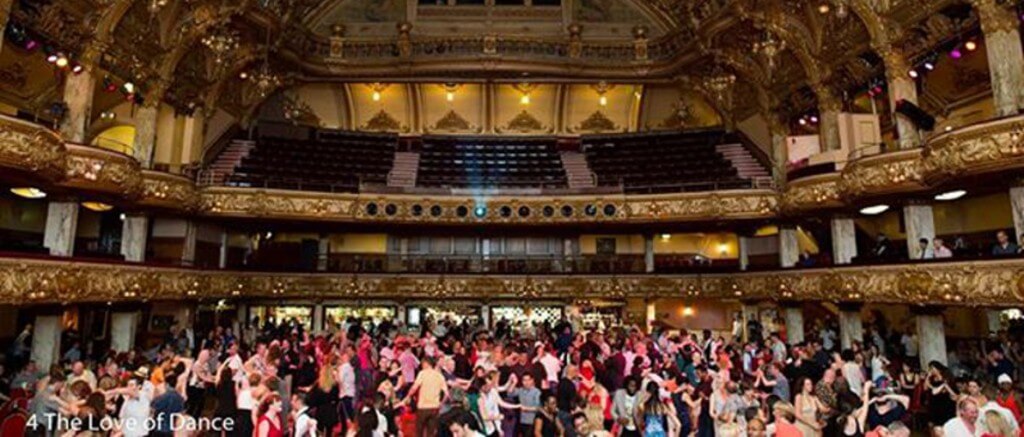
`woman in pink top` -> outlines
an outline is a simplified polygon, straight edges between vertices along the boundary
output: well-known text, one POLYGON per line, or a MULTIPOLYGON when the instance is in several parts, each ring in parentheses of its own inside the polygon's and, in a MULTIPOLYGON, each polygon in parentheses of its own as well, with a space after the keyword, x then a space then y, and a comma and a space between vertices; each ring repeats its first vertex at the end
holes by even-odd
POLYGON ((773 408, 773 415, 775 419, 774 426, 775 429, 774 436, 779 437, 803 437, 801 430, 794 424, 795 416, 795 409, 791 403, 784 401, 778 401, 773 408))

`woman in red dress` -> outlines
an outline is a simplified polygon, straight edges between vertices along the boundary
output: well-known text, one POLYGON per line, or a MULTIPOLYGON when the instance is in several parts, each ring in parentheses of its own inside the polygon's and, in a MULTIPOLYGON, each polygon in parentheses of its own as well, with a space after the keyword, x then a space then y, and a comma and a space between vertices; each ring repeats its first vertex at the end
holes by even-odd
POLYGON ((284 437, 284 433, 282 429, 281 416, 282 403, 280 397, 277 393, 268 393, 260 403, 257 412, 258 420, 255 432, 255 437, 284 437))

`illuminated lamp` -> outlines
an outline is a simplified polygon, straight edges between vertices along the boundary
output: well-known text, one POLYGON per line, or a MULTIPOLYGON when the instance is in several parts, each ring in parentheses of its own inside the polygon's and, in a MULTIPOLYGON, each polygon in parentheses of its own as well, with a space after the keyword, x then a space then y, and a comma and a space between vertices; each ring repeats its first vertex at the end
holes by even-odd
POLYGON ((89 201, 90 202, 82 202, 81 205, 85 208, 97 212, 104 212, 112 210, 113 206, 105 203, 89 201))
POLYGON ((823 15, 829 13, 830 11, 830 7, 828 3, 823 3, 818 6, 818 12, 823 15))
POLYGON ((520 103, 524 105, 526 105, 530 104, 530 98, 528 94, 523 94, 520 99, 520 103))
POLYGON ((479 205, 474 208, 474 216, 478 218, 483 218, 486 216, 487 212, 487 208, 483 205, 479 205))
POLYGON ((959 48, 959 46, 957 46, 952 49, 949 53, 949 57, 953 59, 959 59, 962 57, 962 53, 959 48))
POLYGON ((927 61, 923 63, 923 67, 927 70, 930 71, 934 70, 935 66, 931 61, 927 61))
POLYGON ((602 106, 607 106, 607 97, 603 95, 602 94, 599 98, 599 104, 602 106))
POLYGON ((124 91, 129 94, 134 94, 135 90, 135 85, 131 82, 126 82, 123 86, 124 91))
POLYGON ((453 101, 455 96, 454 93, 455 92, 449 91, 447 92, 446 93, 446 99, 448 102, 452 102, 453 101))
POLYGON ((949 201, 956 200, 961 198, 967 194, 965 190, 955 190, 935 195, 933 199, 940 201, 949 201))
POLYGON ((800 118, 798 121, 799 125, 804 126, 808 125, 807 124, 807 122, 806 118, 800 118))
POLYGON ((380 101, 381 99, 381 93, 378 91, 374 91, 372 94, 372 100, 375 101, 380 101))
POLYGON ((819 118, 816 116, 812 115, 811 117, 810 115, 809 121, 812 123, 817 123, 819 122, 819 118))
POLYGON ((977 47, 978 47, 976 42, 972 40, 968 40, 964 45, 965 49, 969 51, 973 51, 977 49, 977 47))
POLYGON ((24 46, 25 50, 29 51, 33 51, 39 47, 39 45, 38 41, 34 40, 28 40, 24 46))
POLYGON ((882 213, 888 210, 890 206, 883 204, 875 205, 867 207, 860 209, 860 213, 866 215, 877 215, 882 213))
POLYGON ((51 54, 47 56, 46 61, 49 63, 56 63, 58 59, 59 58, 57 54, 51 54))
POLYGON ((666 242, 670 240, 671 238, 671 234, 665 233, 663 234, 661 234, 660 237, 663 242, 666 242))
POLYGON ((45 192, 37 188, 31 187, 19 187, 15 188, 11 188, 10 192, 20 197, 31 199, 39 199, 44 198, 48 195, 45 192))
POLYGON ((909 77, 916 79, 919 77, 919 73, 914 69, 911 69, 908 73, 909 77))
POLYGON ((724 243, 722 243, 718 245, 718 251, 720 255, 726 255, 728 252, 728 245, 724 243))
POLYGON ((57 58, 54 63, 57 67, 62 68, 67 67, 69 63, 69 59, 64 55, 62 54, 57 57, 57 58))
POLYGON ((72 70, 73 73, 78 74, 82 73, 84 71, 84 67, 80 64, 77 63, 73 65, 72 70))
POLYGON ((249 78, 249 76, 248 72, 244 71, 239 74, 239 78, 243 80, 245 80, 249 78))

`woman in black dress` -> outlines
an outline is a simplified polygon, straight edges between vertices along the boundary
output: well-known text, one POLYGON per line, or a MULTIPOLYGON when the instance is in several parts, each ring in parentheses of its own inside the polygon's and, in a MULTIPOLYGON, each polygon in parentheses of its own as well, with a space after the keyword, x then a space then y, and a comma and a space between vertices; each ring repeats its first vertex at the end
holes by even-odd
MULTIPOLYGON (((217 402, 214 417, 220 419, 223 424, 230 418, 231 422, 235 420, 237 416, 237 412, 236 389, 232 371, 230 367, 225 365, 221 367, 215 389, 217 402)), ((226 431, 222 431, 221 435, 226 435, 226 431)))
POLYGON ((308 406, 313 410, 317 425, 318 433, 329 437, 333 436, 335 426, 339 423, 338 413, 338 403, 339 399, 338 386, 334 378, 335 368, 332 357, 320 370, 316 383, 312 385, 308 394, 307 401, 308 406))
POLYGON ((929 428, 937 426, 941 426, 956 415, 956 402, 957 394, 951 384, 951 380, 947 367, 936 361, 929 362, 929 368, 925 390, 925 397, 927 405, 929 428))

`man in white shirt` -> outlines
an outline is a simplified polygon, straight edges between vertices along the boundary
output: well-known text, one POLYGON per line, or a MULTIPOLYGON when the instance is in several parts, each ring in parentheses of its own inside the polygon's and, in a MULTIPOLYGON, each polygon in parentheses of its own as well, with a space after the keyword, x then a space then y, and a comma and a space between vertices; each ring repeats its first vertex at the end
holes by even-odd
POLYGON ((554 387, 558 382, 562 365, 561 361, 552 353, 552 349, 541 346, 540 347, 545 349, 542 356, 538 360, 545 370, 548 387, 554 387))
POLYGON ((963 399, 958 402, 957 411, 957 416, 947 421, 943 428, 943 433, 944 437, 973 437, 976 433, 976 424, 979 413, 978 405, 973 399, 968 397, 963 399))
POLYGON ((125 388, 120 389, 124 399, 119 416, 121 425, 121 431, 125 437, 142 437, 148 435, 149 431, 146 422, 150 417, 151 411, 150 406, 155 388, 153 384, 139 375, 130 379, 125 388))
POLYGON ((309 415, 309 408, 306 404, 306 394, 301 392, 297 392, 291 396, 291 405, 295 412, 293 420, 294 428, 292 435, 294 437, 316 437, 317 421, 309 415))

